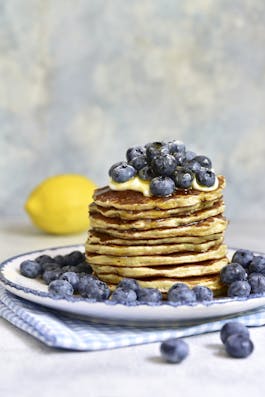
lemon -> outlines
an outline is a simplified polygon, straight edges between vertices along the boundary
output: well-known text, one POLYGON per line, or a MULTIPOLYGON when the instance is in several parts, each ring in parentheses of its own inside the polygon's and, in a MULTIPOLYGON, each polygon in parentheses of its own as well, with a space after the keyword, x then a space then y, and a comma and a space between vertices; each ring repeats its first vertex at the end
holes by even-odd
POLYGON ((39 184, 30 194, 25 204, 25 209, 29 215, 33 223, 43 231, 53 234, 69 234, 81 232, 87 229, 89 225, 88 212, 88 206, 92 201, 92 196, 96 185, 89 179, 83 176, 76 174, 65 174, 54 176, 46 179, 39 184))

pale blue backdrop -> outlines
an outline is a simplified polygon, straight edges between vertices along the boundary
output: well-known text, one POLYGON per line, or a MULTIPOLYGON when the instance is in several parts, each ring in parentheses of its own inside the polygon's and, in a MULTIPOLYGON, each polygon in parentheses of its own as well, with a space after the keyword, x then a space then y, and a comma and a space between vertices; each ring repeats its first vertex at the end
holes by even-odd
POLYGON ((169 138, 182 139, 192 148, 209 155, 213 160, 216 171, 226 175, 228 183, 226 191, 227 215, 232 219, 250 219, 265 220, 265 159, 265 0, 88 0, 0 0, 0 128, 1 142, 0 165, 0 211, 2 215, 22 215, 24 201, 32 188, 44 178, 57 173, 74 172, 87 175, 100 185, 106 183, 108 166, 121 159, 128 145, 169 138))

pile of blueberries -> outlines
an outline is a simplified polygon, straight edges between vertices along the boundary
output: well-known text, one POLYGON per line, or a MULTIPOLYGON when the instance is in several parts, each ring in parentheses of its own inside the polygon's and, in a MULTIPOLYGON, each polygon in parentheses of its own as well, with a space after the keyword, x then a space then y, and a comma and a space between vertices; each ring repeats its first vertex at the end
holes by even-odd
POLYGON ((220 275, 221 282, 227 286, 227 295, 230 297, 239 297, 246 298, 250 295, 261 295, 265 294, 265 256, 255 255, 251 252, 252 251, 240 249, 235 252, 230 263, 221 270, 220 275))
MULTIPOLYGON (((153 305, 161 304, 162 300, 162 294, 157 288, 141 288, 136 280, 128 278, 123 278, 112 293, 107 284, 100 280, 92 274, 92 268, 85 261, 85 254, 79 251, 74 251, 66 255, 58 255, 54 257, 43 255, 39 256, 33 260, 25 260, 20 265, 20 271, 23 276, 30 278, 38 278, 44 281, 48 286, 48 290, 51 296, 55 298, 66 298, 78 293, 81 297, 96 301, 105 301, 109 299, 112 302, 127 305, 133 305, 141 303, 153 305)), ((168 301, 175 305, 196 303, 194 302, 208 301, 213 299, 213 293, 209 288, 201 286, 197 286, 192 289, 183 283, 175 283, 168 292, 168 301)))
POLYGON ((188 189, 192 187, 192 183, 195 177, 199 185, 210 187, 214 185, 216 178, 215 174, 212 170, 212 163, 210 159, 203 155, 198 155, 191 151, 187 151, 185 145, 179 141, 174 140, 169 142, 155 142, 149 143, 144 146, 135 146, 128 149, 126 155, 127 161, 118 162, 110 167, 109 174, 113 181, 119 183, 126 182, 136 176, 145 181, 150 181, 150 190, 153 196, 168 196, 174 193, 175 189, 188 189))
MULTIPOLYGON (((220 335, 221 340, 224 345, 227 354, 232 357, 237 358, 246 358, 253 352, 254 348, 253 342, 251 341, 249 331, 247 327, 241 323, 236 321, 231 321, 224 324, 221 330, 220 335)), ((162 357, 164 361, 171 363, 180 363, 188 356, 189 352, 189 347, 187 343, 182 339, 176 338, 171 338, 161 343, 160 348, 160 352, 162 357)))

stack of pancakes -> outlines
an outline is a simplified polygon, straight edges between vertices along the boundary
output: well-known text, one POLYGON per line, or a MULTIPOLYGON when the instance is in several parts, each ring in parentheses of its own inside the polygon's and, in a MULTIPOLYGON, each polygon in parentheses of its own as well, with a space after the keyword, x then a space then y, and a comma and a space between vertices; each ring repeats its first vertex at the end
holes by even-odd
POLYGON ((172 285, 178 282, 184 282, 190 286, 201 285, 211 288, 216 296, 221 294, 222 288, 219 278, 220 271, 228 262, 227 255, 227 248, 223 243, 224 233, 228 221, 223 217, 224 205, 222 194, 226 179, 222 176, 218 176, 219 186, 215 191, 179 190, 169 197, 145 197, 142 193, 134 191, 114 191, 107 187, 95 190, 94 201, 90 206, 90 223, 91 227, 86 245, 86 257, 97 277, 108 284, 112 289, 125 277, 136 279, 142 287, 149 287, 158 288, 162 293, 166 293, 172 285))

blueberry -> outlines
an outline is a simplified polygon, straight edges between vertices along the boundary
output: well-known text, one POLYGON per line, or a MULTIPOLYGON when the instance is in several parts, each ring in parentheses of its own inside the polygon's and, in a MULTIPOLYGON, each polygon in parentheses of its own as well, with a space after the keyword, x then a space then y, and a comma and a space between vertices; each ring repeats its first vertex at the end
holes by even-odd
POLYGON ((147 166, 147 163, 146 156, 142 155, 142 156, 135 157, 128 163, 138 171, 147 166))
POLYGON ((165 154, 165 155, 156 156, 152 161, 151 166, 153 171, 155 175, 160 176, 170 176, 174 171, 176 167, 176 160, 174 156, 169 154, 165 154))
POLYGON ((61 270, 55 269, 53 270, 45 270, 42 276, 43 280, 46 284, 50 284, 53 281, 59 279, 62 273, 61 270))
POLYGON ((214 185, 216 177, 214 172, 210 170, 201 168, 198 172, 197 170, 196 174, 197 182, 201 185, 203 186, 210 187, 214 185))
POLYGON ((150 186, 150 190, 153 196, 168 196, 174 193, 175 187, 174 181, 170 178, 168 177, 156 177, 151 180, 150 186))
POLYGON ((147 143, 149 144, 145 145, 146 149, 146 154, 148 162, 151 163, 152 160, 157 156, 168 154, 169 154, 169 147, 166 143, 162 142, 154 142, 152 143, 147 143))
POLYGON ((68 266, 64 266, 60 268, 60 269, 62 273, 71 272, 77 272, 76 268, 77 268, 78 265, 74 266, 72 266, 66 265, 68 266))
POLYGON ((196 300, 200 302, 205 301, 211 301, 213 298, 213 292, 210 288, 203 286, 197 285, 192 289, 194 292, 196 296, 196 300))
POLYGON ((88 284, 90 283, 91 279, 96 280, 98 279, 94 276, 90 274, 90 275, 87 274, 83 275, 79 274, 79 282, 77 288, 78 291, 80 295, 84 297, 86 296, 86 292, 88 284))
POLYGON ((76 250, 66 255, 65 254, 66 265, 71 266, 75 266, 85 261, 85 257, 84 253, 81 252, 76 250))
POLYGON ((174 155, 176 166, 183 166, 185 164, 186 160, 185 154, 179 153, 175 153, 174 155))
POLYGON ((234 253, 234 254, 232 258, 232 262, 238 263, 245 268, 247 268, 252 260, 253 260, 254 256, 252 252, 248 250, 240 249, 234 253))
POLYGON ((38 256, 36 259, 35 257, 35 261, 41 264, 46 263, 50 263, 55 262, 54 258, 50 257, 52 256, 44 255, 40 255, 42 256, 38 256))
POLYGON ((167 143, 169 150, 169 151, 171 154, 178 153, 185 153, 185 146, 183 142, 176 140, 172 140, 174 141, 170 141, 167 143))
POLYGON ((136 175, 136 171, 134 167, 125 162, 121 162, 123 163, 119 165, 112 170, 111 176, 114 181, 120 183, 128 181, 136 175))
POLYGON ((196 157, 197 154, 194 152, 190 151, 186 151, 185 155, 186 159, 187 162, 188 160, 188 162, 192 160, 196 157))
POLYGON ((38 277, 41 273, 42 272, 42 268, 41 264, 33 260, 24 260, 20 265, 20 273, 24 276, 30 278, 34 278, 38 277))
MULTIPOLYGON (((105 300, 109 298, 110 292, 109 288, 106 283, 97 279, 90 277, 91 278, 87 280, 85 288, 83 290, 82 296, 90 299, 94 299, 97 301, 101 301, 105 300)), ((80 282, 79 281, 78 287, 79 292, 80 290, 80 282)), ((85 278, 83 278, 80 281, 81 281, 85 278)))
POLYGON ((249 273, 260 273, 264 275, 265 275, 265 257, 261 256, 255 256, 249 265, 249 273))
POLYGON ((43 273, 47 270, 58 270, 60 266, 57 263, 53 262, 52 263, 48 262, 46 263, 41 264, 42 269, 42 273, 43 273))
POLYGON ((129 148, 126 153, 126 157, 128 162, 129 162, 133 159, 140 156, 145 156, 146 152, 146 151, 145 147, 141 146, 134 146, 130 148, 129 148))
POLYGON ((251 273, 248 280, 251 287, 251 293, 256 294, 264 294, 265 292, 265 277, 263 274, 259 273, 251 273))
POLYGON ((59 279, 68 281, 72 286, 75 292, 76 290, 77 292, 79 281, 79 277, 77 273, 71 272, 67 272, 60 275, 59 279))
POLYGON ((119 287, 115 289, 115 290, 112 294, 111 299, 113 302, 120 303, 126 305, 132 304, 136 302, 137 298, 137 295, 135 291, 134 290, 120 287, 119 287))
POLYGON ((54 280, 49 284, 48 289, 49 293, 53 296, 57 298, 62 298, 70 296, 72 296, 74 291, 72 286, 68 281, 64 280, 54 280))
POLYGON ((153 177, 154 179, 154 175, 151 168, 148 166, 147 166, 143 167, 143 168, 139 170, 138 175, 140 179, 150 181, 153 177))
POLYGON ((94 271, 93 270, 90 265, 86 262, 83 262, 75 266, 75 272, 79 273, 83 273, 90 274, 94 271))
POLYGON ((57 265, 62 266, 66 265, 66 260, 65 256, 61 255, 58 255, 54 257, 54 260, 57 265))
POLYGON ((231 321, 226 323, 225 323, 221 329, 220 334, 220 336, 222 343, 225 343, 228 337, 229 337, 234 334, 241 334, 247 338, 249 338, 249 331, 247 327, 241 323, 236 321, 231 321))
POLYGON ((173 179, 177 188, 182 189, 187 189, 191 187, 194 176, 192 172, 183 168, 179 168, 174 174, 173 179))
POLYGON ((187 158, 186 160, 183 165, 184 165, 186 169, 190 170, 191 172, 195 173, 201 170, 202 167, 201 166, 195 159, 196 158, 191 159, 193 160, 187 161, 187 158))
POLYGON ((185 304, 192 303, 196 301, 196 295, 194 291, 189 288, 186 284, 182 283, 176 283, 169 289, 168 294, 168 301, 173 302, 179 304, 185 304))
POLYGON ((123 161, 119 161, 121 162, 117 162, 111 166, 108 172, 108 175, 111 177, 113 169, 114 169, 119 166, 123 164, 123 161))
POLYGON ((231 283, 229 286, 227 294, 230 297, 248 297, 250 294, 251 288, 250 284, 246 281, 242 281, 238 280, 231 283))
POLYGON ((179 363, 185 359, 189 353, 189 348, 187 343, 183 340, 181 339, 171 338, 161 343, 160 350, 162 356, 164 360, 170 363, 179 363))
POLYGON ((156 304, 162 301, 162 295, 161 293, 158 289, 154 288, 140 288, 137 292, 137 300, 140 302, 145 303, 156 304))
POLYGON ((250 355, 253 351, 254 347, 253 342, 247 337, 241 334, 233 334, 226 339, 225 346, 226 352, 231 356, 235 358, 245 358, 250 355))
POLYGON ((247 279, 247 274, 245 270, 240 264, 234 263, 230 263, 222 268, 220 274, 220 278, 222 283, 228 285, 235 281, 240 280, 242 281, 247 279))
POLYGON ((201 167, 208 169, 211 169, 212 168, 212 164, 211 160, 207 157, 202 155, 197 155, 199 156, 196 156, 193 160, 198 163, 199 163, 201 167))
POLYGON ((137 281, 133 279, 129 278, 124 278, 118 283, 117 288, 130 289, 135 290, 133 291, 138 291, 140 287, 137 281))

